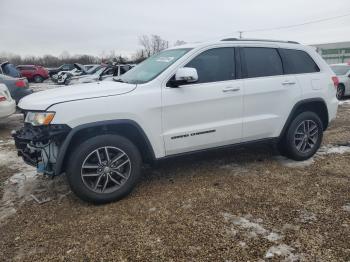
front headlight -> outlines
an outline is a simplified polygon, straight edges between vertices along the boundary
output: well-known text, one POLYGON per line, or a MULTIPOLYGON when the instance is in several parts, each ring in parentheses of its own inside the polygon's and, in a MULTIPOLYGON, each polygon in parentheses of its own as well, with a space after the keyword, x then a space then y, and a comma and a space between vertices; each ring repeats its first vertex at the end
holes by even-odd
POLYGON ((25 122, 28 123, 32 124, 34 126, 49 125, 53 119, 55 115, 55 113, 53 112, 28 112, 25 119, 25 122))

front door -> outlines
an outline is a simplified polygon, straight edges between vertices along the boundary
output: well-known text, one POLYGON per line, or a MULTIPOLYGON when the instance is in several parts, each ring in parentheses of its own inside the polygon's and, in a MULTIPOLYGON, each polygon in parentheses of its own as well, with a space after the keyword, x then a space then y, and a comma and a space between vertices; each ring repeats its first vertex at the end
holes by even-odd
POLYGON ((176 88, 164 87, 162 90, 162 113, 163 135, 166 153, 168 155, 221 146, 240 142, 242 136, 243 80, 235 80, 235 49, 232 47, 224 47, 211 49, 203 52, 197 56, 184 67, 189 67, 196 68, 199 77, 197 83, 187 84, 176 88))

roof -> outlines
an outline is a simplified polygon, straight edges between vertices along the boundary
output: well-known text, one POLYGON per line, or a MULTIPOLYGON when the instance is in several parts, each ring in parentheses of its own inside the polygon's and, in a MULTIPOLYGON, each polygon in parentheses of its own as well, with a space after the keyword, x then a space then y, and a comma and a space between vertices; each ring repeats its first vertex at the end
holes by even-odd
POLYGON ((226 38, 221 40, 208 42, 203 42, 189 43, 182 45, 174 47, 169 48, 169 49, 190 48, 195 48, 208 46, 213 45, 223 45, 226 43, 236 43, 237 45, 242 44, 252 45, 255 44, 262 44, 268 46, 278 45, 278 46, 286 48, 294 48, 297 46, 303 46, 297 42, 293 41, 274 40, 266 39, 249 39, 241 38, 243 39, 231 38, 226 38))

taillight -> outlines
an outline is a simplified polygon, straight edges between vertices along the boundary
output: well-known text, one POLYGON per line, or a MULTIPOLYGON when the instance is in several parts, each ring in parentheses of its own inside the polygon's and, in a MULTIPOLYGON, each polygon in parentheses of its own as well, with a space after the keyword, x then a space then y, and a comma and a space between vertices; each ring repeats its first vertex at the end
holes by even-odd
POLYGON ((339 80, 337 76, 333 76, 332 79, 333 83, 335 88, 337 88, 339 84, 339 80))
POLYGON ((0 96, 0 102, 6 101, 8 99, 4 96, 0 96))
POLYGON ((16 86, 19 87, 25 87, 26 85, 24 80, 17 80, 15 83, 16 86))

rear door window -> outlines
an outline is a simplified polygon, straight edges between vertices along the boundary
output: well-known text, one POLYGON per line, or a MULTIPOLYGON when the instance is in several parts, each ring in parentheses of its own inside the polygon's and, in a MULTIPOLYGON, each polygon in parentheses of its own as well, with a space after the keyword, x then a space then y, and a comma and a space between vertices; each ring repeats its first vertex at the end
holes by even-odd
POLYGON ((269 76, 283 75, 283 70, 282 61, 277 49, 273 48, 257 47, 243 47, 243 51, 245 74, 245 78, 251 78, 269 76))
POLYGON ((296 74, 309 73, 320 72, 320 69, 311 57, 311 56, 304 51, 300 50, 286 49, 280 49, 283 61, 284 66, 285 74, 296 74))

